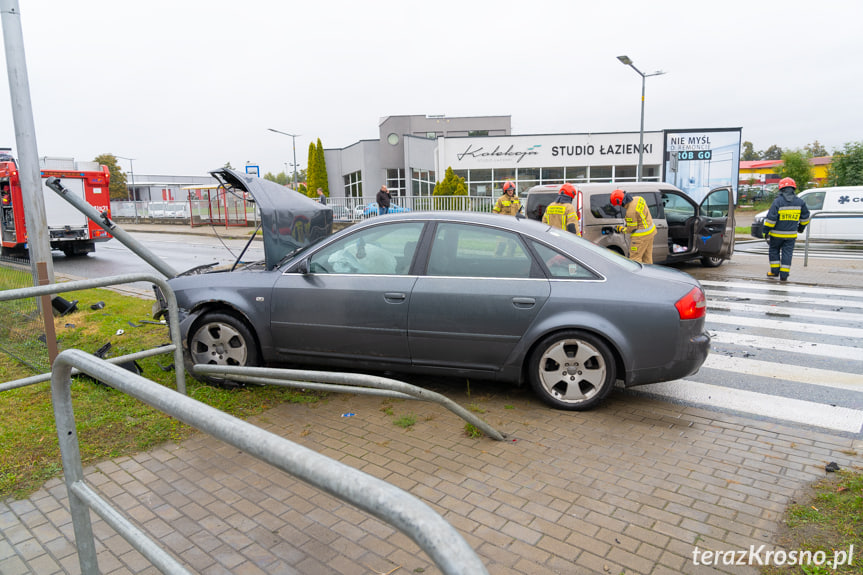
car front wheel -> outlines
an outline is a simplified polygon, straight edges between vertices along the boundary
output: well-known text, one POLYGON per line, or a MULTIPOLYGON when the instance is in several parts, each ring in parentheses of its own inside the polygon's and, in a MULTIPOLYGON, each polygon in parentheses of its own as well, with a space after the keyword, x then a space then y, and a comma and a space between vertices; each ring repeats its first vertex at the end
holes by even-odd
POLYGON ((707 256, 701 257, 701 263, 703 267, 713 268, 718 267, 724 262, 724 258, 715 256, 711 257, 707 256))
POLYGON ((592 408, 607 397, 614 385, 616 377, 616 369, 613 355, 606 344, 598 338, 588 333, 577 331, 567 331, 546 337, 539 344, 531 357, 529 365, 529 380, 535 392, 547 403, 559 409, 570 410, 586 410, 592 408))
MULTIPOLYGON (((199 364, 234 366, 255 366, 259 365, 257 344, 250 330, 243 321, 230 314, 219 312, 209 312, 201 316, 195 323, 190 333, 189 342, 189 354, 192 365, 199 364)), ((221 378, 210 376, 195 376, 200 380, 226 387, 236 387, 242 384, 221 378)))

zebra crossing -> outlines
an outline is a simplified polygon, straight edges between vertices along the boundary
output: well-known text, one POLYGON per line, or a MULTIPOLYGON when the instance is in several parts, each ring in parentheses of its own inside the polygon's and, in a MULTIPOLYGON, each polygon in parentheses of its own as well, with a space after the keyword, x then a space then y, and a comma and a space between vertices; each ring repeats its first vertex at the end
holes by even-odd
POLYGON ((633 388, 634 393, 643 393, 677 402, 857 435, 863 435, 863 289, 818 287, 780 283, 775 281, 724 281, 702 280, 708 300, 707 327, 712 339, 710 355, 699 372, 685 379, 633 388))

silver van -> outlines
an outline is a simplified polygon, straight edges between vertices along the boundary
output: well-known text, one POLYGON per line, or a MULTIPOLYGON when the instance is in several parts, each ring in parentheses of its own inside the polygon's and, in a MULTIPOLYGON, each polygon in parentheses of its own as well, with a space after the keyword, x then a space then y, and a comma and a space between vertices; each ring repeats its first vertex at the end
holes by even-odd
MULTIPOLYGON (((820 240, 863 240, 863 186, 846 186, 840 187, 812 188, 799 193, 799 197, 803 199, 810 211, 809 238, 820 240), (822 212, 823 216, 813 217, 822 212)), ((768 211, 764 211, 756 214, 749 233, 756 238, 763 238, 763 223, 768 211)), ((806 232, 800 235, 801 239, 806 237, 806 232)))
MULTIPOLYGON (((620 183, 574 184, 582 192, 583 202, 581 221, 583 238, 624 255, 629 253, 628 237, 614 231, 616 226, 624 225, 623 209, 610 204, 610 195, 613 190, 620 189, 645 199, 657 230, 654 240, 653 263, 665 264, 697 259, 706 267, 717 267, 732 256, 734 248, 734 213, 733 192, 731 186, 711 189, 699 204, 683 191, 670 184, 660 182, 620 183)), ((525 210, 528 218, 541 220, 547 206, 556 199, 560 185, 544 185, 531 188, 526 193, 525 210)))

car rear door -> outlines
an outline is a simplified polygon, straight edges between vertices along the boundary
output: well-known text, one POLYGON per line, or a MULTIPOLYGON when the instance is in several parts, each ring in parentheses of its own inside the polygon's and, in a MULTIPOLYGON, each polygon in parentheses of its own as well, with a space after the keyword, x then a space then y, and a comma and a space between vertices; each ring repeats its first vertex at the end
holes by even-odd
POLYGON ((417 366, 494 371, 499 370, 535 319, 549 296, 550 284, 517 234, 505 230, 466 223, 439 223, 433 237, 426 273, 418 277, 412 292, 408 324, 408 339, 413 364, 417 366))
POLYGON ((734 249, 734 228, 735 224, 734 213, 733 191, 731 187, 712 188, 699 205, 699 220, 693 228, 694 232, 693 245, 697 246, 699 253, 704 256, 730 258, 734 249))

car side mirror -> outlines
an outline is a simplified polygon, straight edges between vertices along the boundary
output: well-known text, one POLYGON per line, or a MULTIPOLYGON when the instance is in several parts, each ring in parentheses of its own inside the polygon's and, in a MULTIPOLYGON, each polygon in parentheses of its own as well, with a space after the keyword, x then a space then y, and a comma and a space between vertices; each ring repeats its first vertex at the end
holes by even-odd
POLYGON ((303 259, 298 263, 297 271, 303 275, 306 275, 310 273, 310 265, 308 259, 303 259))

